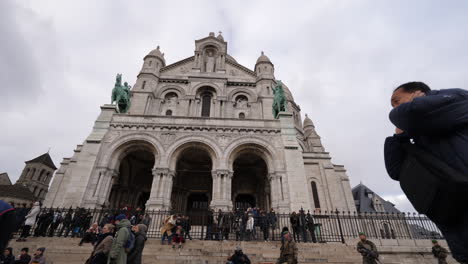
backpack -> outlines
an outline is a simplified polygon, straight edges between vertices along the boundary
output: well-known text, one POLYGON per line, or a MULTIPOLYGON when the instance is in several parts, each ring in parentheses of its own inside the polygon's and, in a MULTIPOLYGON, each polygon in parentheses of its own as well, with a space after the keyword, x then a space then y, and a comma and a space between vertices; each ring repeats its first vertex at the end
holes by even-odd
POLYGON ((129 228, 129 236, 127 240, 124 245, 124 248, 127 253, 128 253, 134 248, 135 242, 135 235, 131 231, 129 228))
POLYGON ((420 214, 424 214, 435 223, 448 225, 455 224, 462 219, 461 215, 465 213, 468 208, 468 176, 452 168, 444 162, 426 151, 413 144, 402 145, 408 154, 403 164, 399 179, 401 188, 414 207, 420 214))

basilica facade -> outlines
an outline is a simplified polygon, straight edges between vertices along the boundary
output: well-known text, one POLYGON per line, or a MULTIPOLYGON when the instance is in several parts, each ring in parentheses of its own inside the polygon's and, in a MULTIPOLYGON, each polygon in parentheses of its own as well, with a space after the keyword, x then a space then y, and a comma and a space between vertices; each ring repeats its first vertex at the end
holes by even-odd
POLYGON ((167 65, 164 55, 158 47, 145 56, 136 82, 130 92, 130 108, 124 113, 115 105, 104 104, 91 132, 82 144, 77 146, 72 157, 63 159, 46 197, 45 205, 51 207, 79 207, 93 208, 129 206, 185 212, 202 211, 209 208, 227 210, 252 206, 286 212, 296 211, 300 209, 329 211, 334 210, 356 211, 348 177, 343 166, 332 164, 330 154, 325 151, 311 119, 306 116, 303 123, 300 111, 287 84, 283 84, 287 108, 274 117, 272 110, 274 98, 273 89, 277 84, 274 65, 263 52, 252 69, 239 64, 228 52, 228 46, 222 35, 211 33, 206 37, 195 41, 194 56, 167 65))

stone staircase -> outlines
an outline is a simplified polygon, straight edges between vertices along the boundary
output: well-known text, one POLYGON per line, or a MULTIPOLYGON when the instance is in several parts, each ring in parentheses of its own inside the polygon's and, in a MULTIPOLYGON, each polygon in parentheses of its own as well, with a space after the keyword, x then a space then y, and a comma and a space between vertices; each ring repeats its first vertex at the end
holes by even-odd
MULTIPOLYGON (((187 241, 182 249, 174 249, 167 245, 160 245, 160 241, 155 239, 149 239, 146 244, 143 255, 143 264, 225 264, 228 256, 232 255, 236 246, 240 246, 254 264, 274 264, 279 255, 280 242, 247 242, 225 241, 205 241, 199 240, 187 241)), ((19 254, 19 250, 23 247, 29 247, 31 253, 39 247, 46 247, 47 264, 82 264, 89 256, 93 247, 89 244, 78 246, 79 238, 31 238, 26 242, 11 242, 9 246, 13 247, 15 256, 19 254)), ((350 240, 348 244, 334 243, 324 244, 298 243, 299 255, 299 263, 303 264, 318 263, 352 264, 362 264, 362 259, 355 249, 355 242, 350 240)), ((402 245, 378 245, 382 263, 389 264, 422 264, 437 263, 430 252, 430 247, 402 245)), ((449 258, 447 263, 456 263, 453 259, 449 258)))
MULTIPOLYGON (((223 264, 229 256, 233 254, 235 248, 238 246, 242 247, 244 253, 248 255, 252 263, 259 263, 264 264, 275 263, 279 255, 280 242, 263 242, 205 241, 195 240, 186 242, 182 249, 172 249, 172 247, 167 245, 160 245, 159 240, 153 239, 149 239, 146 244, 143 255, 143 264, 150 264, 162 263, 167 264, 223 264)), ((46 247, 46 256, 49 264, 83 264, 92 250, 90 243, 82 246, 78 246, 79 239, 75 238, 31 238, 26 242, 11 242, 10 246, 14 248, 14 254, 17 255, 22 247, 29 247, 31 253, 38 247, 46 247)), ((352 264, 362 263, 361 259, 352 246, 348 246, 341 244, 298 244, 299 252, 299 263, 329 263, 352 264)))

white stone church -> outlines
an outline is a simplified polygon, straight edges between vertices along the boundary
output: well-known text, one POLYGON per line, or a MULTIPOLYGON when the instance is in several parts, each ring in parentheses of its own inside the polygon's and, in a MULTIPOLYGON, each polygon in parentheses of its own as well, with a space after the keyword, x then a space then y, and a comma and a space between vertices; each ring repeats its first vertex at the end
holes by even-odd
POLYGON ((308 209, 356 211, 349 180, 344 167, 332 163, 330 155, 325 150, 312 122, 308 117, 302 123, 300 108, 294 101, 291 91, 283 84, 287 100, 287 109, 275 119, 272 112, 273 93, 272 89, 276 84, 274 64, 262 53, 252 70, 240 64, 228 54, 227 43, 222 36, 211 33, 206 37, 195 41, 195 55, 168 65, 159 47, 144 56, 142 68, 131 91, 131 105, 128 113, 120 113, 115 105, 104 104, 91 132, 82 145, 77 146, 72 157, 64 158, 46 197, 45 205, 49 207, 84 207, 88 208, 144 206, 148 209, 172 210, 184 212, 202 211, 209 208, 228 210, 241 207, 254 206, 267 210, 271 208, 281 212, 297 211, 301 208, 308 209))

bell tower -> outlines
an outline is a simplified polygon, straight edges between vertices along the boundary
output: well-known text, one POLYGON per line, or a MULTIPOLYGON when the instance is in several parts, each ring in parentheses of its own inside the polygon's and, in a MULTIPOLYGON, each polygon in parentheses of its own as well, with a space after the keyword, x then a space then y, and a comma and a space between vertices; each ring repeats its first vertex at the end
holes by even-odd
POLYGON ((20 184, 29 188, 36 198, 38 200, 43 201, 48 191, 49 184, 56 169, 57 169, 52 160, 48 152, 24 163, 26 163, 21 175, 16 184, 20 184))

